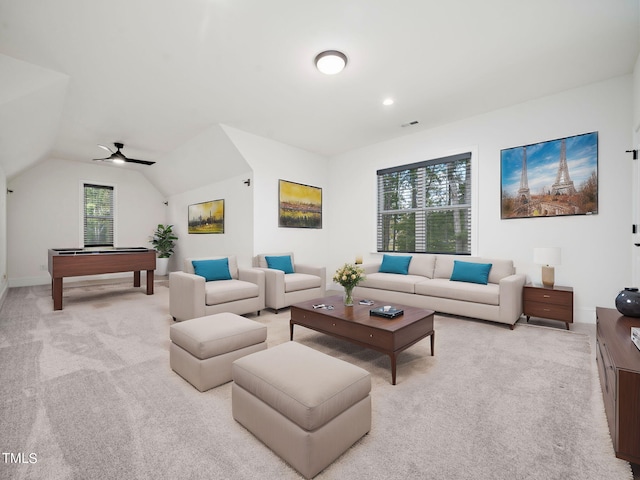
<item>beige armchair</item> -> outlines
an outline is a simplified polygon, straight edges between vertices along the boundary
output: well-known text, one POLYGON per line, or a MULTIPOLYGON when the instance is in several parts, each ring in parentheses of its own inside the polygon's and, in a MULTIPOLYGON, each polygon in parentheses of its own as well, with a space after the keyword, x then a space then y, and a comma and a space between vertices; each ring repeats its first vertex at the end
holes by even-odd
POLYGON ((293 253, 281 253, 277 254, 259 254, 254 259, 253 265, 265 272, 265 287, 266 291, 265 306, 274 310, 278 314, 278 310, 296 303, 325 296, 326 284, 326 268, 297 263, 295 263, 293 253), (284 262, 285 266, 284 270, 270 267, 267 257, 269 257, 273 266, 284 262), (285 267, 290 264, 286 262, 286 256, 290 257, 290 263, 291 269, 285 267))
POLYGON ((203 258, 185 258, 183 272, 171 272, 169 276, 170 298, 170 313, 175 320, 181 321, 205 316, 223 312, 231 312, 239 315, 255 312, 259 315, 261 310, 265 307, 265 272, 257 268, 245 269, 239 269, 236 256, 216 256, 203 258), (228 271, 223 268, 227 259, 228 271))

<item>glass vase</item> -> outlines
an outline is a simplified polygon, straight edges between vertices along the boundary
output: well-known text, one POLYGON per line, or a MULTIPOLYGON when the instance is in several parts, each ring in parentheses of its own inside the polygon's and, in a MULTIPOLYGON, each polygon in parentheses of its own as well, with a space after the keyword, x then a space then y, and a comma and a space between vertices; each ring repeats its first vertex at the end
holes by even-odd
POLYGON ((344 305, 347 306, 353 306, 353 287, 344 287, 344 305))

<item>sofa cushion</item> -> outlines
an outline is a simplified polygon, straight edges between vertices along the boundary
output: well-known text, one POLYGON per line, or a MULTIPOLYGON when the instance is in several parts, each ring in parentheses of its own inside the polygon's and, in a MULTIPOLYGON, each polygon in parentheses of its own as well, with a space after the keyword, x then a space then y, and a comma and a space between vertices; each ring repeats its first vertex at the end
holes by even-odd
POLYGON ((415 290, 417 294, 442 298, 446 298, 490 305, 499 305, 499 285, 491 283, 485 285, 472 283, 451 281, 447 279, 432 279, 425 280, 415 285, 415 290))
POLYGON ((486 285, 488 283, 488 279, 492 264, 469 262, 464 262, 455 260, 453 270, 450 280, 464 282, 482 284, 486 285))
POLYGON ((222 259, 226 258, 228 262, 229 271, 232 279, 238 279, 238 265, 236 256, 232 255, 227 256, 213 256, 209 257, 189 258, 185 258, 183 262, 183 272, 191 274, 195 274, 195 270, 192 262, 196 259, 196 261, 216 259, 222 259))
POLYGON ((379 272, 384 273, 389 273, 407 275, 412 256, 387 255, 385 254, 379 269, 379 272))
POLYGON ((206 305, 214 305, 251 298, 258 297, 260 293, 258 285, 246 281, 231 279, 233 280, 221 280, 205 283, 205 301, 206 305))
POLYGON ((294 270, 291 258, 291 256, 285 255, 280 256, 265 256, 268 268, 273 269, 282 270, 286 274, 290 274, 294 273, 294 270))
POLYGON ((501 279, 505 278, 514 274, 515 274, 515 269, 512 260, 498 259, 482 259, 482 258, 478 260, 487 263, 492 263, 492 267, 489 276, 489 283, 499 283, 501 279))
POLYGON ((285 252, 283 253, 274 253, 260 254, 255 257, 253 262, 255 266, 262 268, 269 268, 266 258, 268 256, 290 256, 292 265, 295 265, 295 260, 293 252, 285 252))
POLYGON ((483 263, 491 263, 492 267, 488 279, 488 283, 499 283, 501 279, 514 274, 513 260, 491 259, 479 257, 472 257, 449 255, 441 254, 436 256, 435 269, 433 278, 437 278, 450 279, 452 273, 455 260, 461 260, 466 262, 483 263))
POLYGON ((204 277, 206 281, 231 280, 232 278, 229 271, 229 266, 227 257, 222 259, 194 260, 192 262, 195 274, 204 277))
POLYGON ((415 293, 414 285, 420 282, 425 281, 425 277, 414 275, 401 275, 390 273, 381 273, 377 273, 367 274, 366 279, 358 284, 360 287, 364 287, 385 290, 395 291, 407 293, 415 293))
POLYGON ((416 254, 412 256, 408 272, 411 275, 419 275, 423 276, 427 278, 433 278, 434 270, 435 269, 436 255, 432 254, 416 254))
POLYGON ((320 287, 322 280, 319 276, 312 275, 299 273, 292 273, 284 275, 285 289, 286 293, 290 292, 310 289, 320 287))

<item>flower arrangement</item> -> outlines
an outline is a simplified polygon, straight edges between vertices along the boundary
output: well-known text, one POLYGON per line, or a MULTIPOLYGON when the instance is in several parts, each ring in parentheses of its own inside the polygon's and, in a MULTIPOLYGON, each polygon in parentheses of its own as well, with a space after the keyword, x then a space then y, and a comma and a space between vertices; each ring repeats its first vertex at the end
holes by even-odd
POLYGON ((353 304, 352 292, 354 287, 358 285, 358 283, 365 279, 364 270, 363 268, 352 264, 345 264, 338 269, 337 269, 333 277, 333 281, 344 287, 345 291, 345 305, 349 306, 353 304))

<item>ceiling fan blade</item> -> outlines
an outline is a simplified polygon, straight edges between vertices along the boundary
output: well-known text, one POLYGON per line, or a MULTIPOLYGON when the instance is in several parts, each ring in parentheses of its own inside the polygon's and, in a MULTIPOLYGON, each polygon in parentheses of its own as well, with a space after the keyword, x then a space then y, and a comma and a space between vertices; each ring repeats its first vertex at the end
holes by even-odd
POLYGON ((133 159, 126 157, 125 158, 125 162, 135 163, 139 164, 148 165, 152 165, 156 163, 157 162, 151 161, 141 160, 133 159))
POLYGON ((104 145, 98 144, 98 148, 99 147, 107 151, 111 154, 109 157, 100 159, 92 159, 98 161, 110 161, 116 163, 135 163, 149 166, 154 164, 157 162, 152 161, 133 159, 127 157, 119 150, 124 147, 124 144, 119 142, 114 142, 114 146, 117 147, 115 151, 104 145))
POLYGON ((92 160, 94 161, 104 161, 112 159, 109 157, 105 158, 96 158, 92 160))
POLYGON ((116 153, 109 148, 109 147, 99 144, 98 143, 98 147, 99 147, 107 151, 112 154, 114 153, 116 153))

